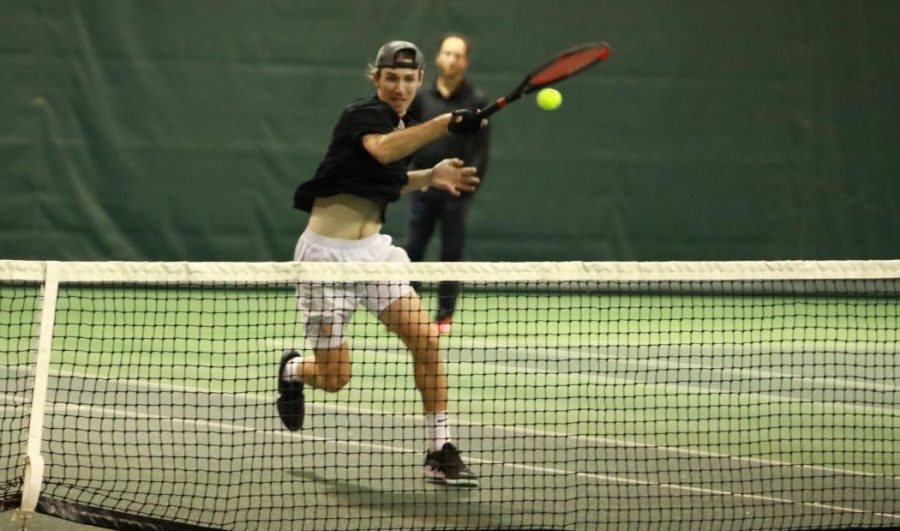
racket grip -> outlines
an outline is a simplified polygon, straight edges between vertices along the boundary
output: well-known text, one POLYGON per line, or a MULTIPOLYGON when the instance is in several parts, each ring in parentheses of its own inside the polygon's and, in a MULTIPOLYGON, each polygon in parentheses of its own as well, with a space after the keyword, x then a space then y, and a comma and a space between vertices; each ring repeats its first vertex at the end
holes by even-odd
POLYGON ((501 109, 506 106, 508 102, 505 97, 501 97, 483 109, 480 110, 477 115, 478 119, 483 119, 493 114, 501 109))

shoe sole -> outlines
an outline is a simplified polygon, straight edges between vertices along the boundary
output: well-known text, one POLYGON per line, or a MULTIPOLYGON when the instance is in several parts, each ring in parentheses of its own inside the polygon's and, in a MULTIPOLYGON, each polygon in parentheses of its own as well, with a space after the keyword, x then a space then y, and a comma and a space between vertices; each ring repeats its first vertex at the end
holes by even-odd
POLYGON ((462 487, 475 488, 479 486, 479 479, 470 477, 468 478, 460 478, 450 479, 437 475, 426 467, 424 478, 426 482, 449 487, 462 487))
POLYGON ((451 479, 432 477, 426 477, 425 480, 429 483, 448 487, 461 488, 477 488, 480 484, 477 479, 451 479))

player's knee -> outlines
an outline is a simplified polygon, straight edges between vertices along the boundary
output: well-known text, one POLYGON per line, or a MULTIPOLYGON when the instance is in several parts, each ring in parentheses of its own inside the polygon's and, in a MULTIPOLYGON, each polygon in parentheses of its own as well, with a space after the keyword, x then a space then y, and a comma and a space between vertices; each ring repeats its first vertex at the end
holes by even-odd
POLYGON ((318 370, 320 377, 319 382, 322 389, 329 392, 338 392, 348 384, 351 379, 351 370, 349 362, 332 361, 325 363, 321 363, 318 370))
POLYGON ((439 337, 437 334, 433 333, 426 338, 426 347, 429 352, 439 353, 440 350, 439 337))
POLYGON ((427 335, 419 336, 415 336, 407 339, 407 344, 414 354, 417 360, 420 359, 426 360, 435 357, 438 353, 440 348, 439 337, 436 332, 427 335))
POLYGON ((440 337, 437 326, 432 323, 428 323, 427 325, 417 328, 409 339, 408 344, 415 344, 417 350, 431 351, 435 352, 440 349, 440 337))
POLYGON ((425 366, 431 366, 442 363, 438 340, 435 336, 434 338, 427 338, 422 340, 423 342, 418 345, 419 348, 413 349, 413 354, 415 363, 425 366))

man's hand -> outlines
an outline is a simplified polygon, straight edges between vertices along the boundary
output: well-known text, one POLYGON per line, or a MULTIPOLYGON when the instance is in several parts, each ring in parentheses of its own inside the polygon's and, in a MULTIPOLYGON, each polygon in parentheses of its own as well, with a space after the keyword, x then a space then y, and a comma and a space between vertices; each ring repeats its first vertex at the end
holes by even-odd
POLYGON ((460 109, 452 112, 448 129, 451 133, 459 135, 473 135, 482 127, 487 124, 487 119, 479 119, 477 111, 470 109, 460 109))
POLYGON ((444 159, 433 167, 430 182, 431 186, 444 190, 455 196, 459 196, 464 192, 471 192, 475 190, 480 181, 479 177, 475 175, 477 168, 464 166, 464 162, 461 159, 455 158, 444 159))

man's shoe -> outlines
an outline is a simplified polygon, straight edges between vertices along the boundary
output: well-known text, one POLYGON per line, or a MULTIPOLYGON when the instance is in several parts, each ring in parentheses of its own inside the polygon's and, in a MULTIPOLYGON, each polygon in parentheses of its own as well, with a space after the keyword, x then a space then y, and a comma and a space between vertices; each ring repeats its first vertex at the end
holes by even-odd
POLYGON ((305 411, 303 390, 304 386, 302 382, 296 380, 288 381, 284 379, 284 374, 287 363, 300 356, 295 350, 288 350, 282 355, 278 371, 278 390, 277 409, 282 422, 287 429, 293 431, 300 430, 303 426, 305 411))
POLYGON ((447 335, 451 333, 452 327, 452 317, 447 316, 440 319, 435 322, 439 335, 447 335))
POLYGON ((429 451, 426 456, 424 470, 426 481, 449 486, 477 488, 479 484, 478 479, 468 468, 462 460, 459 451, 448 441, 439 451, 429 451))

